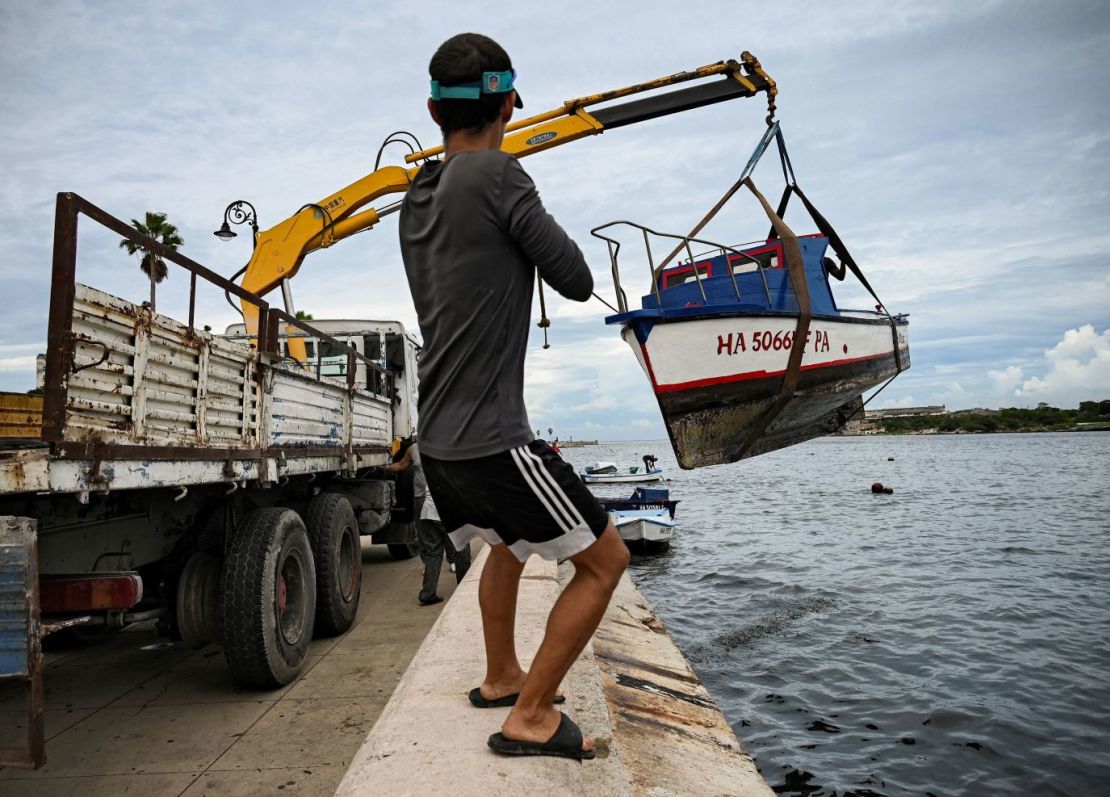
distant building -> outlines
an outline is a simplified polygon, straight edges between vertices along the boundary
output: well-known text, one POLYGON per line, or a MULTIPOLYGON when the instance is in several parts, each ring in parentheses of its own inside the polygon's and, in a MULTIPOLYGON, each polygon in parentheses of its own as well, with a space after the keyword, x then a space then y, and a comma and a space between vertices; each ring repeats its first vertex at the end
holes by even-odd
POLYGON ((848 421, 838 433, 843 436, 854 436, 878 434, 881 430, 881 425, 872 421, 857 417, 848 421))
POLYGON ((948 414, 945 405, 932 406, 901 408, 891 408, 871 410, 866 410, 866 419, 869 421, 876 421, 889 418, 904 417, 927 416, 942 416, 948 414))
POLYGON ((973 408, 969 409, 952 411, 950 414, 954 416, 979 415, 996 415, 1000 414, 1000 410, 996 409, 980 408, 973 408))

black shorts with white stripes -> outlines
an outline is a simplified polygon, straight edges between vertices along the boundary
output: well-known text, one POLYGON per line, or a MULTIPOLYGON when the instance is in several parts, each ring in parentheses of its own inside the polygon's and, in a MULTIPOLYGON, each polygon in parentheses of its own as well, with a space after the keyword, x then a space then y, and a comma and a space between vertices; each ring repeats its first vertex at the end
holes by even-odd
POLYGON ((478 535, 492 544, 505 544, 521 562, 534 553, 548 560, 563 560, 587 548, 603 533, 609 522, 608 515, 571 467, 543 441, 535 440, 529 444, 490 456, 466 460, 441 460, 423 453, 421 457, 429 489, 456 550, 478 535))

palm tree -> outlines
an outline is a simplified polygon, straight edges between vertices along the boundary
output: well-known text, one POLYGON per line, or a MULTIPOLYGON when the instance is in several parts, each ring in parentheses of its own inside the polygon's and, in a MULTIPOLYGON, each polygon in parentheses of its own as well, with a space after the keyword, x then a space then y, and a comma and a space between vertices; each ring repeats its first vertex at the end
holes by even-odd
MULTIPOLYGON (((185 243, 178 233, 176 226, 167 222, 167 214, 147 211, 143 222, 133 218, 132 225, 137 232, 150 237, 172 250, 176 250, 185 243)), ((150 304, 152 311, 155 306, 155 285, 168 277, 168 269, 164 261, 154 253, 148 251, 139 244, 129 239, 122 239, 119 247, 126 250, 129 255, 141 255, 140 270, 147 275, 150 281, 150 304)))

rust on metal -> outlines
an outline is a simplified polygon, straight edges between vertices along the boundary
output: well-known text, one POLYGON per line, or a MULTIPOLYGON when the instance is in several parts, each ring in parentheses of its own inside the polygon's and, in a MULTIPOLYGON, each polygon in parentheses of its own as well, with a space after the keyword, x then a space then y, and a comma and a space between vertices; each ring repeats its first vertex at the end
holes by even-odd
POLYGON ((62 440, 67 409, 66 404, 68 377, 72 362, 72 351, 70 337, 72 332, 76 261, 77 231, 77 208, 74 202, 76 195, 61 192, 57 198, 54 238, 50 304, 48 319, 45 389, 41 438, 48 443, 62 440))
MULTIPOLYGON (((81 443, 66 441, 55 446, 55 456, 60 459, 77 460, 132 460, 155 461, 173 460, 210 461, 248 460, 337 456, 347 450, 340 446, 273 446, 266 448, 202 448, 177 446, 111 445, 93 442, 81 443)), ((384 445, 354 446, 350 453, 365 455, 388 453, 389 447, 384 445)))

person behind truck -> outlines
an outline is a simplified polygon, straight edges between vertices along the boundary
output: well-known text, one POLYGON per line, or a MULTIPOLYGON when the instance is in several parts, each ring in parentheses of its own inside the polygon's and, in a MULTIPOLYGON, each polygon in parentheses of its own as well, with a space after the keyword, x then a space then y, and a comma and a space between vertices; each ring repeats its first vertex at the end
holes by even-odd
POLYGON ((568 717, 555 709, 559 684, 594 632, 628 561, 627 549, 603 509, 566 462, 533 436, 523 399, 524 366, 536 274, 567 299, 583 302, 590 298, 594 281, 579 248, 545 210, 534 184, 515 158, 499 150, 514 108, 522 106, 510 57, 494 40, 480 34, 463 33, 446 40, 431 57, 429 112, 444 135, 444 159, 426 162, 409 187, 400 212, 399 233, 402 256, 424 343, 420 369, 421 456, 428 482, 451 541, 460 549, 477 535, 492 545, 480 579, 479 596, 486 656, 486 676, 468 695, 475 707, 513 706, 501 727, 487 742, 494 751, 509 755, 551 755, 582 759, 595 758, 593 744, 568 717), (519 664, 514 641, 516 605, 524 561, 534 553, 550 560, 571 560, 576 571, 549 614, 545 638, 527 673, 519 664))
POLYGON ((427 494, 426 476, 422 467, 414 438, 406 438, 400 442, 404 448, 401 457, 394 462, 384 466, 386 470, 392 473, 397 473, 411 469, 413 492, 412 518, 414 521, 420 517, 423 503, 427 494))
POLYGON ((468 546, 465 551, 465 562, 447 538, 428 489, 417 443, 412 440, 398 461, 384 466, 389 472, 397 473, 411 469, 414 495, 413 512, 417 546, 424 568, 421 590, 417 598, 421 605, 432 605, 444 601, 437 593, 438 581, 444 555, 453 566, 457 582, 461 582, 470 564, 470 552, 468 546))
POLYGON ((469 543, 456 551, 447 535, 435 504, 433 495, 429 490, 426 494, 417 526, 417 538, 424 569, 421 590, 417 598, 421 605, 432 605, 444 601, 437 593, 437 589, 443 560, 445 556, 451 564, 455 576, 456 584, 460 583, 468 571, 471 564, 471 555, 469 543))

